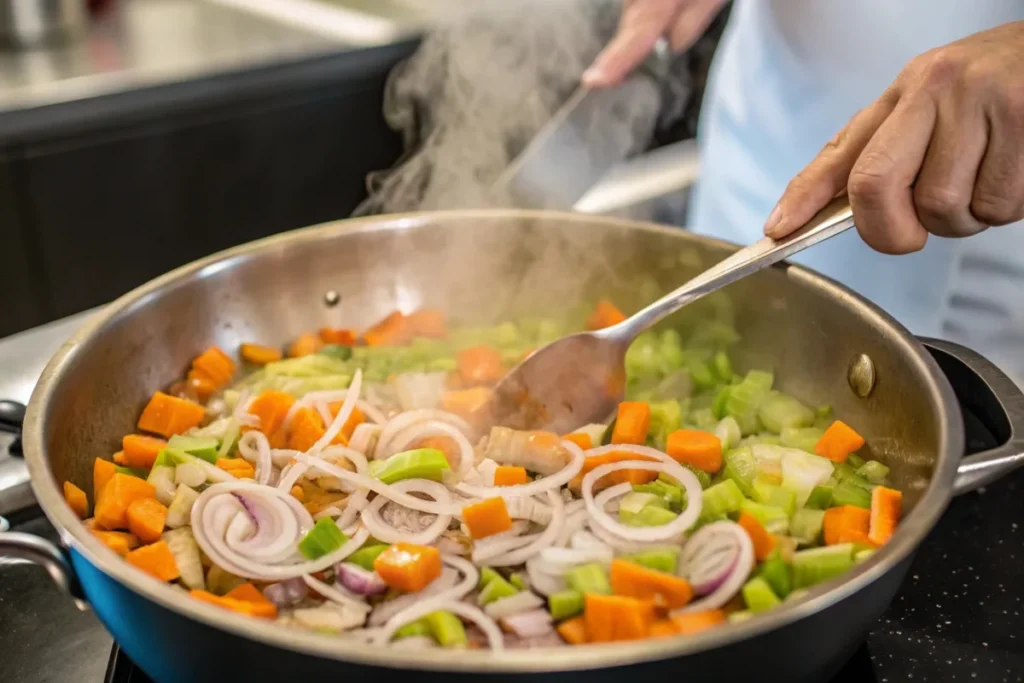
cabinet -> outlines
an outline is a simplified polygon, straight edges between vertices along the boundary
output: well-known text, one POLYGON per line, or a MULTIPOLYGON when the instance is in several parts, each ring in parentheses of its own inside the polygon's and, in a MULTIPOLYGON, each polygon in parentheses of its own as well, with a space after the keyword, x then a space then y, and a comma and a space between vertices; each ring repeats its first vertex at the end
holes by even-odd
POLYGON ((0 147, 0 287, 2 291, 0 311, 0 337, 40 324, 45 318, 40 299, 43 293, 40 289, 42 283, 34 282, 32 276, 33 269, 30 264, 31 254, 26 244, 25 226, 22 221, 16 201, 15 163, 0 147))

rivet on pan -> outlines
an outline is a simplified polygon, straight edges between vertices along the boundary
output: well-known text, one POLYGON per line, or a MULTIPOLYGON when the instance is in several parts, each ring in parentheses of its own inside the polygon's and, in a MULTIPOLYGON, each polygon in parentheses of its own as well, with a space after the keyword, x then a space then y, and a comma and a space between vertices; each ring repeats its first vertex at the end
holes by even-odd
POLYGON ((861 398, 865 398, 871 394, 876 382, 876 372, 873 362, 870 357, 865 354, 858 354, 850 362, 848 373, 848 382, 851 388, 856 395, 861 398))
POLYGON ((334 290, 328 290, 324 295, 323 299, 324 303, 327 307, 332 308, 336 306, 340 302, 341 298, 340 294, 334 290))

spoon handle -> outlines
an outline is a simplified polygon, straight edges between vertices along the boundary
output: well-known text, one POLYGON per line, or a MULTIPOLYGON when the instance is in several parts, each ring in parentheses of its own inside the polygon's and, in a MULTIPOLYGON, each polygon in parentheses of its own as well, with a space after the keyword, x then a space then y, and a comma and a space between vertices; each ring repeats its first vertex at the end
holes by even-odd
POLYGON ((842 196, 833 200, 800 229, 779 240, 766 237, 751 245, 740 250, 640 311, 619 325, 607 329, 610 336, 629 340, 692 301, 845 231, 855 225, 848 197, 842 196))

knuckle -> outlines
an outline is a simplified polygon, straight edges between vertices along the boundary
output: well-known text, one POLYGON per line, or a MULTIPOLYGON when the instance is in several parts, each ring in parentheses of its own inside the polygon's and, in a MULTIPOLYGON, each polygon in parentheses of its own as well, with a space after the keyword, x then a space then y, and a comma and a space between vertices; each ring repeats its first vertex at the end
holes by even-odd
POLYGON ((919 214, 932 218, 944 218, 960 214, 969 202, 956 189, 946 186, 929 184, 916 186, 914 192, 914 202, 919 214))
POLYGON ((984 224, 998 226, 1013 223, 1024 218, 1024 202, 1010 198, 1004 193, 996 192, 980 187, 975 193, 970 205, 971 212, 976 219, 984 224))
POLYGON ((886 155, 875 152, 867 152, 856 164, 850 174, 848 182, 848 191, 851 197, 870 202, 875 200, 884 194, 889 179, 887 170, 892 167, 892 160, 886 155))
POLYGON ((961 50, 953 46, 946 47, 937 49, 925 54, 919 67, 923 83, 926 87, 941 88, 946 88, 962 77, 967 61, 961 50))

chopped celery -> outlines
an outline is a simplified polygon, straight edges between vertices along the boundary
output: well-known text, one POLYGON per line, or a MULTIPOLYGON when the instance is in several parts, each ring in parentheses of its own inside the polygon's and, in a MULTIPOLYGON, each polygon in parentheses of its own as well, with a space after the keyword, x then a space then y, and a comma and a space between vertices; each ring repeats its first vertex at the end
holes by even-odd
POLYGON ((123 466, 115 465, 115 472, 142 479, 147 479, 148 475, 147 471, 145 469, 125 467, 123 466))
POLYGON ((773 379, 773 374, 761 371, 754 370, 749 372, 740 383, 731 387, 726 402, 726 413, 736 419, 744 435, 760 432, 760 420, 758 416, 759 406, 769 393, 773 379))
POLYGON ((601 445, 610 445, 612 437, 617 420, 617 418, 611 421, 608 425, 603 434, 600 441, 601 445))
POLYGON ((828 580, 848 570, 853 564, 853 544, 847 543, 800 551, 794 554, 792 565, 794 584, 794 588, 805 588, 828 580))
POLYGON ((630 526, 638 527, 661 526, 672 522, 678 515, 670 510, 656 506, 648 505, 637 513, 624 518, 620 507, 620 520, 630 526))
POLYGON ((712 364, 715 372, 721 381, 728 382, 732 376, 732 366, 729 357, 726 352, 719 350, 712 359, 712 364))
POLYGON ((573 590, 583 593, 611 594, 611 587, 605 570, 600 564, 593 563, 574 567, 566 572, 565 579, 567 586, 573 590))
POLYGON ((831 507, 833 498, 833 486, 821 485, 823 486, 816 486, 812 491, 805 504, 806 508, 821 510, 825 510, 831 507))
POLYGON ((341 547, 349 538, 340 530, 333 519, 324 516, 314 526, 298 543, 298 549, 302 555, 308 559, 316 559, 334 551, 341 547))
POLYGON ((867 479, 856 472, 855 468, 846 462, 835 464, 835 473, 839 481, 846 482, 869 491, 875 486, 867 479))
POLYGON ((794 398, 782 393, 770 392, 761 403, 758 410, 758 416, 761 422, 768 431, 779 434, 786 428, 798 428, 810 426, 814 419, 813 411, 794 398))
POLYGON ((680 487, 667 483, 659 479, 650 483, 634 485, 633 488, 634 492, 652 494, 661 498, 666 503, 668 508, 676 512, 680 512, 684 506, 684 492, 680 487))
POLYGON ((398 453, 384 461, 384 466, 375 474, 376 478, 386 484, 392 484, 398 481, 413 478, 422 478, 440 482, 444 472, 451 469, 443 452, 432 448, 422 448, 398 453))
POLYGON ((640 514, 646 507, 651 506, 668 510, 669 504, 662 497, 654 493, 632 491, 621 498, 619 505, 618 515, 621 521, 628 523, 640 514))
POLYGON ((847 464, 855 470, 858 469, 865 464, 866 461, 855 453, 853 453, 846 458, 845 463, 847 464))
POLYGON ((729 416, 724 416, 718 423, 715 428, 714 432, 721 442, 723 450, 728 450, 734 448, 740 441, 742 434, 739 425, 733 417, 729 416))
POLYGON ((835 506, 852 505, 870 509, 871 493, 867 490, 853 483, 847 479, 840 482, 833 490, 832 504, 835 506))
POLYGON ((792 590, 786 599, 789 602, 798 600, 803 597, 809 594, 809 590, 802 588, 792 590))
MULTIPOLYGON (((374 571, 374 560, 389 547, 387 544, 376 544, 365 545, 346 558, 345 561, 355 564, 369 571, 374 571)), ((487 567, 482 571, 487 571, 487 567)))
POLYGON ((774 534, 786 534, 789 526, 789 516, 784 509, 759 503, 752 500, 744 500, 740 506, 740 510, 749 514, 756 518, 768 531, 774 534))
POLYGON ((502 578, 500 574, 497 571, 490 567, 481 567, 480 575, 478 581, 478 589, 483 589, 493 580, 502 578))
POLYGON ((784 449, 781 461, 782 474, 783 478, 782 487, 795 493, 797 497, 797 506, 803 506, 815 487, 823 484, 833 473, 833 464, 825 458, 794 449, 784 449))
POLYGON ((789 427, 783 429, 780 435, 781 443, 784 447, 794 448, 805 451, 809 453, 814 453, 816 445, 825 431, 815 427, 789 427))
POLYGON ((513 572, 509 577, 509 582, 514 586, 521 591, 529 589, 526 577, 521 572, 513 572))
POLYGON ((711 409, 715 417, 720 420, 727 417, 726 408, 730 390, 730 386, 727 385, 723 387, 716 393, 711 405, 711 409))
POLYGON ((727 479, 704 490, 702 500, 701 519, 708 521, 726 518, 728 514, 738 511, 741 507, 745 500, 742 490, 733 479, 727 479))
POLYGON ((198 492, 181 483, 177 488, 171 503, 168 507, 168 512, 166 518, 165 523, 168 528, 177 528, 190 524, 190 517, 192 508, 199 496, 198 492))
POLYGON ((432 637, 432 633, 430 627, 424 618, 408 623, 396 630, 391 640, 399 640, 404 638, 421 636, 426 637, 432 637))
POLYGON ((771 587, 766 580, 760 577, 755 577, 747 582, 742 589, 742 594, 745 602, 750 612, 756 614, 773 608, 780 604, 780 598, 776 596, 771 587))
POLYGON ((775 551, 769 558, 762 563, 757 574, 766 581, 771 588, 774 594, 780 598, 786 598, 790 593, 792 589, 792 581, 791 570, 789 566, 781 557, 778 551, 775 551))
POLYGON ((694 384, 697 389, 702 390, 712 388, 716 383, 716 379, 715 374, 709 366, 705 363, 694 359, 690 361, 689 365, 687 366, 694 384))
POLYGON ((872 460, 865 463, 858 468, 856 474, 866 479, 873 484, 881 484, 887 479, 890 469, 878 461, 872 460))
POLYGON ((733 481, 745 497, 753 497, 752 481, 758 473, 758 467, 750 448, 743 447, 732 450, 724 455, 724 464, 723 473, 726 478, 733 481))
MULTIPOLYGON (((711 484, 711 475, 706 472, 687 463, 681 463, 684 467, 693 473, 696 477, 701 485, 702 489, 708 488, 711 484)), ((662 475, 666 478, 670 478, 669 475, 662 475)), ((659 480, 664 477, 659 476, 659 480)))
POLYGON ((694 411, 689 418, 692 423, 698 430, 707 431, 713 431, 717 425, 717 421, 711 409, 705 408, 694 411))
POLYGON ((175 468, 171 466, 160 466, 154 465, 147 476, 147 481, 155 490, 155 496, 159 502, 166 506, 170 505, 176 493, 176 485, 174 480, 175 474, 175 468))
POLYGON ((650 413, 650 420, 649 433, 654 439, 657 448, 663 449, 666 443, 669 434, 679 429, 682 422, 682 411, 680 403, 675 400, 662 401, 649 403, 650 413))
POLYGON ((854 562, 858 564, 863 562, 870 558, 874 553, 876 549, 869 548, 858 550, 853 555, 854 562))
POLYGON ((790 523, 790 535, 805 544, 817 544, 822 534, 823 524, 825 514, 824 510, 800 508, 793 514, 790 523))
POLYGON ((625 555, 622 559, 638 564, 652 570, 675 574, 677 569, 680 550, 678 547, 667 547, 644 551, 630 555, 625 555))
POLYGON ((575 590, 569 589, 555 592, 548 596, 548 600, 549 610, 553 619, 558 620, 564 620, 578 615, 583 612, 584 604, 584 594, 575 590))
POLYGON ((174 435, 169 440, 167 444, 168 449, 173 449, 181 451, 215 464, 220 443, 217 439, 210 438, 188 437, 178 435, 174 435))
POLYGON ((815 410, 816 418, 821 420, 830 419, 832 415, 832 407, 828 404, 819 406, 815 410))
POLYGON ((754 458, 759 476, 766 476, 776 479, 774 483, 781 484, 782 478, 781 460, 785 449, 776 444, 750 443, 755 437, 748 437, 744 442, 744 446, 749 448, 754 458))
POLYGON ((783 509, 787 515, 793 515, 796 508, 796 495, 792 492, 784 489, 780 486, 770 483, 770 479, 760 474, 754 481, 752 487, 754 492, 753 500, 759 503, 783 509))
POLYGON ((497 600, 509 597, 518 593, 518 589, 499 575, 490 578, 479 594, 477 602, 481 605, 486 605, 497 600))
POLYGON ((337 360, 346 361, 351 359, 353 353, 351 347, 345 345, 331 344, 321 348, 317 353, 337 360))
POLYGON ((464 647, 469 643, 463 624, 455 614, 447 611, 440 610, 428 614, 423 617, 429 627, 431 634, 438 644, 445 648, 458 647, 464 647))

